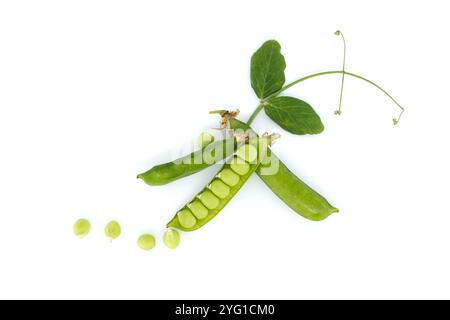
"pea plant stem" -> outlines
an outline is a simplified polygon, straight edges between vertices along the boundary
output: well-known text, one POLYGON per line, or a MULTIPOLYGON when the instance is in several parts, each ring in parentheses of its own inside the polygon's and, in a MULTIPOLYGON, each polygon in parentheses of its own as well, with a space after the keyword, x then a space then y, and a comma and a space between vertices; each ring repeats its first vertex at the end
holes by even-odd
POLYGON ((247 123, 249 126, 252 123, 258 114, 262 109, 263 108, 263 104, 262 103, 257 106, 257 107, 251 115, 248 120, 247 123))
POLYGON ((374 86, 381 91, 395 103, 401 111, 398 117, 393 119, 394 124, 398 123, 404 111, 404 109, 388 92, 378 85, 372 81, 366 78, 356 74, 349 72, 341 70, 337 70, 335 71, 329 71, 321 72, 313 74, 303 77, 288 84, 283 87, 277 91, 273 93, 261 101, 261 102, 254 111, 249 118, 246 124, 250 125, 262 109, 265 101, 273 97, 277 96, 286 90, 297 84, 306 80, 320 76, 326 75, 337 74, 343 74, 357 78, 366 82, 374 86))

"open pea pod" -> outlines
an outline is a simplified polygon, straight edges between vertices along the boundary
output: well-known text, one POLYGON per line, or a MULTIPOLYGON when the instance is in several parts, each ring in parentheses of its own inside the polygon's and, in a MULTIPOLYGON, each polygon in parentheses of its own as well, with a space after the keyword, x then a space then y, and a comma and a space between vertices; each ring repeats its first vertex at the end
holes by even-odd
MULTIPOLYGON (((340 211, 331 205, 326 199, 310 187, 287 168, 285 164, 268 148, 267 151, 267 156, 256 171, 257 174, 266 185, 287 205, 298 214, 310 220, 317 221, 323 220, 333 213, 340 211)), ((251 130, 248 125, 236 119, 230 119, 230 125, 232 129, 251 130)))
POLYGON ((186 231, 193 231, 203 226, 216 216, 234 196, 241 188, 258 167, 265 156, 270 142, 271 137, 261 137, 239 147, 229 163, 224 164, 222 168, 214 177, 211 182, 188 203, 179 210, 167 225, 167 227, 171 227, 186 231))

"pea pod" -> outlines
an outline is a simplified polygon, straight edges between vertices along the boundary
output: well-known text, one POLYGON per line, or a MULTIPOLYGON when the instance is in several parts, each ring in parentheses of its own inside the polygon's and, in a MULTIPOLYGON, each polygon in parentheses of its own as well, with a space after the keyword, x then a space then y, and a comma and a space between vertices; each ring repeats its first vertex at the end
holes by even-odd
MULTIPOLYGON (((290 171, 278 157, 268 147, 266 160, 257 168, 256 172, 263 182, 286 204, 293 210, 300 215, 310 220, 317 221, 323 220, 333 213, 340 211, 331 205, 326 199, 315 191, 290 171), (276 173, 272 174, 264 174, 264 171, 270 164, 278 161, 278 169, 276 173)), ((230 125, 232 129, 252 130, 247 124, 235 119, 230 119, 230 125)))
POLYGON ((179 210, 173 218, 166 226, 171 227, 186 231, 193 231, 201 227, 207 223, 217 215, 234 196, 258 167, 266 153, 267 145, 270 141, 270 137, 264 137, 255 140, 255 144, 249 143, 239 147, 230 162, 225 164, 208 185, 187 204, 179 210))
POLYGON ((171 162, 166 163, 152 167, 151 169, 136 176, 141 179, 146 183, 150 185, 163 185, 184 177, 191 175, 204 169, 224 159, 233 154, 236 144, 235 139, 224 139, 212 143, 201 149, 171 162))

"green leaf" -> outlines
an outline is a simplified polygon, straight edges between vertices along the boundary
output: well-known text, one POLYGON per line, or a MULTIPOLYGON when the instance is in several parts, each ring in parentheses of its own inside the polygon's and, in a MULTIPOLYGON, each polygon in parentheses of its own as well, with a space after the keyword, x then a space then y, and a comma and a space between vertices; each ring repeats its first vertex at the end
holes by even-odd
POLYGON ((251 59, 251 84, 257 96, 261 99, 263 99, 281 88, 285 81, 284 71, 286 67, 285 59, 281 53, 281 48, 279 43, 274 40, 269 40, 264 43, 253 55, 251 59))
POLYGON ((282 128, 291 133, 299 135, 312 134, 316 134, 321 133, 324 129, 324 127, 319 116, 309 104, 297 98, 283 96, 281 97, 277 97, 271 98, 264 103, 264 108, 267 115, 282 128))

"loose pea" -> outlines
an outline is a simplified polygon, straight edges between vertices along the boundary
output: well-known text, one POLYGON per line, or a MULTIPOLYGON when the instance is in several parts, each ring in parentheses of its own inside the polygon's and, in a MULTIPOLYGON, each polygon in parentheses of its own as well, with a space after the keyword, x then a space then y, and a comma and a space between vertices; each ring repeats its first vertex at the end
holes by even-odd
POLYGON ((119 223, 115 221, 110 221, 106 226, 104 231, 106 236, 112 241, 113 240, 117 238, 121 235, 121 228, 119 223))
POLYGON ((156 241, 154 236, 149 234, 144 234, 139 237, 137 243, 140 249, 148 251, 155 247, 156 241))
POLYGON ((225 198, 230 194, 230 188, 224 183, 220 180, 216 179, 210 184, 209 188, 212 192, 220 198, 224 199, 225 198))
POLYGON ((220 202, 219 200, 214 194, 207 190, 204 191, 198 195, 199 200, 209 209, 214 209, 218 206, 220 202))
POLYGON ((204 148, 205 147, 213 142, 214 142, 214 136, 213 136, 207 132, 202 132, 199 137, 198 140, 198 144, 200 148, 204 148))
POLYGON ((177 248, 180 242, 180 236, 178 232, 176 230, 172 229, 167 229, 163 237, 163 240, 165 244, 169 249, 173 249, 177 248))
POLYGON ((253 163, 256 159, 258 155, 257 149, 254 145, 248 144, 246 144, 238 148, 237 152, 236 150, 236 155, 240 158, 247 162, 253 163))
POLYGON ((82 238, 86 236, 90 231, 91 226, 89 221, 85 219, 80 219, 76 221, 73 226, 73 230, 74 234, 80 238, 82 238))
POLYGON ((200 219, 204 219, 208 214, 208 210, 199 200, 195 200, 187 206, 189 207, 189 208, 192 212, 196 218, 200 219))
POLYGON ((250 168, 249 164, 243 161, 236 158, 235 158, 231 161, 230 166, 230 168, 236 173, 241 176, 245 175, 250 169, 250 168))
POLYGON ((231 170, 229 169, 224 169, 216 176, 219 178, 228 185, 232 187, 238 184, 239 182, 239 176, 231 170))
POLYGON ((189 209, 182 209, 184 210, 179 211, 177 215, 178 215, 178 218, 181 225, 186 228, 190 228, 194 226, 196 223, 196 219, 190 211, 189 209))

